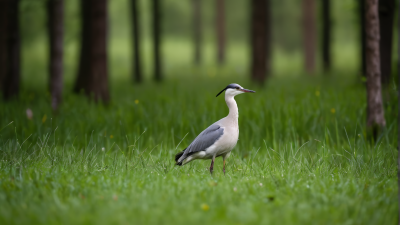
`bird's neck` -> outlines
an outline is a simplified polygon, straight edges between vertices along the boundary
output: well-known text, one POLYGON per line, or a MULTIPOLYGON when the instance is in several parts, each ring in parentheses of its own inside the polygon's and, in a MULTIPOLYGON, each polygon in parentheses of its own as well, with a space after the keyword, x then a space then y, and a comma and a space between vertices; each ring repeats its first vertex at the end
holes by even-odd
POLYGON ((229 109, 229 113, 227 117, 228 119, 232 119, 233 121, 237 121, 239 116, 239 114, 237 104, 233 96, 225 96, 225 100, 227 105, 229 109))

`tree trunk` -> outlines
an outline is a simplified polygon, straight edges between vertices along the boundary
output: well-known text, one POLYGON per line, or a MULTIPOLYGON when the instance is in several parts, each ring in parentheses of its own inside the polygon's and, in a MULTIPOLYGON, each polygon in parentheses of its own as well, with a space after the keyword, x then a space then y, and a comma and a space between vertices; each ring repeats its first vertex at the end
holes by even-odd
POLYGON ((225 11, 224 0, 216 0, 216 23, 217 43, 217 60, 219 64, 223 64, 225 61, 225 11))
POLYGON ((201 0, 192 0, 193 14, 193 29, 194 53, 194 63, 198 65, 201 63, 201 52, 202 32, 202 28, 201 9, 201 0))
POLYGON ((252 59, 251 70, 252 80, 263 83, 270 71, 270 32, 269 9, 269 0, 251 0, 251 37, 252 59))
POLYGON ((60 103, 62 99, 63 79, 63 32, 64 26, 63 22, 64 6, 64 0, 48 0, 47 4, 48 22, 48 27, 50 47, 50 62, 49 66, 50 82, 51 102, 53 110, 57 110, 60 103))
POLYGON ((321 11, 322 15, 322 54, 323 68, 325 72, 326 72, 330 71, 331 67, 331 14, 331 9, 330 4, 331 6, 331 0, 322 0, 322 5, 321 3, 322 9, 321 11))
POLYGON ((0 59, 1 57, 0 81, 2 85, 3 95, 3 99, 9 99, 17 96, 19 92, 20 80, 20 42, 19 19, 19 0, 1 0, 1 16, 3 20, 0 22, 1 30, 1 41, 0 48, 1 54, 0 59))
POLYGON ((133 63, 134 79, 137 83, 141 83, 143 79, 142 76, 141 64, 140 51, 140 26, 138 6, 138 0, 131 0, 131 14, 132 26, 133 46, 133 55, 134 61, 133 63))
POLYGON ((360 44, 361 44, 360 48, 360 52, 361 56, 360 58, 361 62, 360 63, 362 76, 366 76, 366 21, 365 12, 366 8, 365 3, 366 0, 359 0, 359 13, 360 37, 360 44))
POLYGON ((379 14, 380 36, 380 50, 381 72, 381 79, 382 83, 387 85, 390 81, 391 74, 392 52, 393 27, 394 17, 395 0, 379 0, 379 14))
POLYGON ((377 135, 378 128, 385 126, 385 123, 383 107, 381 91, 380 65, 379 34, 379 25, 378 4, 378 0, 366 0, 366 38, 367 36, 366 45, 366 59, 367 65, 366 69, 367 75, 367 127, 372 130, 375 139, 377 135))
POLYGON ((0 0, 0 53, 0 88, 4 96, 5 88, 4 90, 5 79, 7 75, 8 69, 8 47, 7 43, 8 39, 8 16, 9 4, 9 0, 0 0))
POLYGON ((89 38, 90 40, 89 33, 89 28, 90 12, 88 4, 90 4, 90 2, 84 1, 80 1, 80 5, 81 27, 81 31, 80 36, 81 34, 80 40, 81 40, 79 64, 78 75, 76 79, 74 88, 74 92, 78 93, 82 91, 88 91, 86 90, 85 90, 87 85, 88 85, 89 80, 89 76, 86 72, 88 67, 87 65, 89 62, 89 58, 88 60, 89 54, 89 38))
POLYGON ((314 72, 315 68, 315 46, 316 40, 315 36, 316 32, 315 17, 315 0, 303 0, 302 4, 303 14, 303 38, 305 64, 305 68, 307 73, 311 74, 314 72))
POLYGON ((76 93, 84 89, 86 95, 93 97, 95 101, 101 100, 106 103, 110 100, 109 94, 108 81, 107 52, 107 0, 86 0, 81 2, 82 24, 82 32, 81 30, 82 39, 79 70, 74 89, 76 93))
POLYGON ((160 81, 163 79, 162 72, 162 66, 160 48, 161 48, 160 44, 161 38, 161 20, 160 1, 158 0, 153 0, 153 28, 154 48, 154 77, 156 81, 160 81))

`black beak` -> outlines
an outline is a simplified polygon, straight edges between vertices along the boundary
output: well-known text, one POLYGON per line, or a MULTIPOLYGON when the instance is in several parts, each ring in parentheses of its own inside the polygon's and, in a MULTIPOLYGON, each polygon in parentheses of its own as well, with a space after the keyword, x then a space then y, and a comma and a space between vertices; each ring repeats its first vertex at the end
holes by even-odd
MULTIPOLYGON (((240 89, 240 91, 245 92, 251 93, 255 93, 255 91, 247 89, 240 89)), ((224 89, 215 96, 217 97, 227 89, 226 87, 225 89, 224 89)))
POLYGON ((226 88, 224 89, 215 96, 217 97, 223 92, 228 88, 226 88))
POLYGON ((242 89, 240 90, 244 92, 255 93, 255 91, 247 89, 242 89))

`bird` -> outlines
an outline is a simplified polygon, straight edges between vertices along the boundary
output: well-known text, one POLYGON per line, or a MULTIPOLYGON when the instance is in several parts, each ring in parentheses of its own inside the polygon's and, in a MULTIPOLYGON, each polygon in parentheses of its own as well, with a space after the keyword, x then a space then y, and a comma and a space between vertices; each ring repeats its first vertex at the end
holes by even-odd
POLYGON ((239 115, 237 104, 234 98, 237 95, 245 93, 256 93, 252 90, 245 89, 238 84, 233 83, 230 84, 216 95, 216 98, 225 91, 225 100, 229 110, 229 114, 211 125, 199 134, 187 148, 175 155, 175 161, 177 166, 182 166, 196 159, 211 159, 210 172, 212 176, 214 163, 216 157, 223 156, 223 171, 225 176, 225 162, 232 150, 236 146, 239 135, 238 119, 239 115))

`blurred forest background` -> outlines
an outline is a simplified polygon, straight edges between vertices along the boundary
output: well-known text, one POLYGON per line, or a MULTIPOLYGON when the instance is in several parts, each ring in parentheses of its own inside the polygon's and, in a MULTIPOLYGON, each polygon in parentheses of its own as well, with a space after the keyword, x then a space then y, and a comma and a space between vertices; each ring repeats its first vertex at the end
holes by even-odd
MULTIPOLYGON (((4 99, 11 99, 22 91, 32 96, 34 88, 49 91, 53 110, 57 111, 65 93, 84 93, 96 101, 111 102, 110 90, 117 90, 128 83, 139 84, 144 82, 183 81, 194 86, 200 79, 217 80, 250 80, 261 85, 274 76, 288 82, 298 77, 319 78, 329 82, 328 77, 334 77, 360 84, 366 83, 367 95, 367 124, 376 139, 378 128, 386 125, 381 89, 393 90, 396 85, 396 50, 395 14, 396 4, 395 0, 337 1, 322 0, 278 1, 255 0, 251 1, 189 1, 167 0, 140 1, 134 0, 107 1, 19 0, 2 0, 0 30, 3 34, 0 43, 0 80, 4 99)), ((391 98, 387 98, 386 104, 392 109, 391 98)), ((28 107, 27 118, 33 113, 28 107)), ((386 96, 394 96, 390 90, 386 96)))
MULTIPOLYGON (((160 4, 161 53, 163 73, 166 79, 181 76, 200 76, 219 77, 219 71, 227 67, 232 68, 231 77, 250 76, 249 70, 251 57, 251 6, 249 1, 235 0, 224 3, 225 60, 220 66, 218 62, 217 55, 216 17, 217 13, 216 1, 193 1, 163 0, 160 4), (193 67, 194 61, 194 10, 192 5, 196 2, 201 3, 201 59, 198 67, 193 67), (201 73, 194 74, 193 69, 204 68, 201 73)), ((315 24, 313 47, 315 51, 315 65, 311 71, 318 75, 328 74, 328 71, 323 72, 322 45, 323 20, 322 1, 295 1, 289 0, 275 1, 271 0, 270 4, 271 34, 271 76, 285 76, 289 77, 303 75, 305 70, 304 57, 302 4, 314 3, 311 16, 315 24)), ((345 73, 357 80, 361 76, 360 9, 360 1, 352 0, 345 1, 329 1, 331 31, 330 36, 331 56, 331 67, 335 74, 345 73)), ((19 11, 21 39, 21 75, 22 81, 29 80, 34 75, 34 81, 43 84, 48 83, 49 39, 47 30, 48 19, 45 0, 20 0, 19 11)), ((132 70, 133 64, 132 54, 133 44, 131 16, 131 1, 127 0, 108 1, 107 35, 108 41, 109 76, 112 81, 119 78, 127 80, 134 76, 132 70)), ((81 27, 80 4, 77 0, 64 1, 64 78, 67 85, 72 83, 76 77, 79 63, 80 31, 81 27)), ((140 29, 140 46, 144 80, 151 80, 154 71, 153 46, 152 1, 137 1, 137 7, 140 29)), ((395 51, 393 51, 392 66, 396 61, 395 51)), ((397 33, 393 31, 393 40, 396 40, 397 33)), ((396 49, 396 42, 393 41, 392 49, 396 49)))
MULTIPOLYGON (((247 79, 262 85, 273 76, 288 81, 301 77, 335 77, 361 84, 366 83, 367 95, 367 124, 377 138, 377 128, 386 126, 381 86, 385 89, 395 87, 397 57, 395 53, 397 36, 395 18, 396 1, 392 0, 340 1, 321 0, 283 1, 254 0, 250 1, 200 1, 156 0, 150 1, 126 0, 112 1, 14 0, 2 0, 0 30, 2 34, 0 42, 0 82, 4 99, 10 99, 25 91, 45 88, 50 92, 52 110, 57 111, 65 93, 85 93, 96 101, 111 102, 110 90, 120 89, 121 84, 186 80, 194 86, 200 79, 221 80, 228 77, 231 81, 247 79)), ((28 108, 27 117, 32 114, 28 108)))

